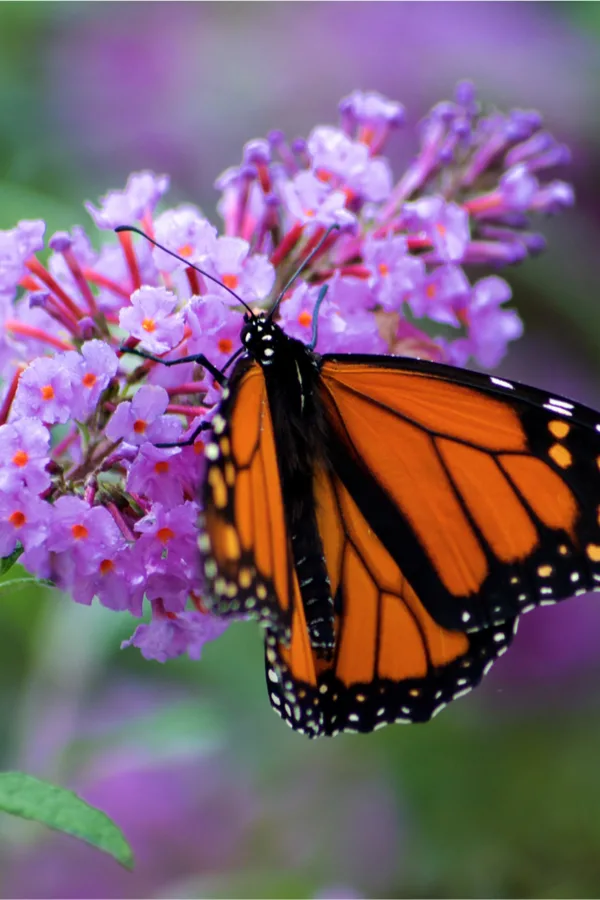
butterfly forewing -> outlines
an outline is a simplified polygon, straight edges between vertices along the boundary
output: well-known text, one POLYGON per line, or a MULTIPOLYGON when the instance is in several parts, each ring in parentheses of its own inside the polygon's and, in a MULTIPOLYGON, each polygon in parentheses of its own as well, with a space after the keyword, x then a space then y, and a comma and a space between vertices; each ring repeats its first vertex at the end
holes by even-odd
POLYGON ((363 357, 326 357, 321 370, 324 400, 335 434, 333 455, 337 471, 368 521, 397 561, 435 620, 447 629, 478 630, 503 621, 538 604, 558 601, 584 588, 593 590, 600 581, 600 530, 598 519, 600 493, 598 416, 590 410, 536 390, 423 361, 363 357))
POLYGON ((209 609, 220 616, 249 614, 269 626, 279 638, 288 640, 294 589, 289 537, 286 526, 284 504, 275 449, 273 426, 263 373, 257 364, 245 361, 237 367, 213 421, 213 436, 206 448, 207 464, 203 502, 203 527, 200 538, 209 609))

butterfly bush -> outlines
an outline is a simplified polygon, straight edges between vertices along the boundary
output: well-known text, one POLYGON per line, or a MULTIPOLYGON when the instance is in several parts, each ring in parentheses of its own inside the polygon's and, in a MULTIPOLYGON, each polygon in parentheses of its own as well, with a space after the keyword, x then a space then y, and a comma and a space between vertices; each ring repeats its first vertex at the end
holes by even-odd
POLYGON ((516 311, 507 307, 512 292, 499 270, 542 251, 545 239, 530 227, 532 214, 556 214, 573 203, 573 189, 563 181, 545 179, 545 172, 569 161, 569 152, 544 129, 537 111, 483 112, 470 83, 462 83, 453 101, 437 103, 418 127, 418 150, 398 178, 383 152, 391 135, 403 125, 403 107, 376 94, 356 91, 339 103, 340 125, 316 127, 307 138, 290 141, 279 131, 245 144, 241 162, 217 178, 221 231, 194 205, 162 206, 170 179, 146 171, 131 175, 125 188, 86 205, 93 223, 92 235, 80 226, 50 236, 45 247, 45 222, 25 221, 0 234, 0 370, 4 385, 0 406, 0 555, 89 605, 95 596, 106 607, 141 617, 145 598, 153 611, 150 623, 139 625, 130 640, 148 658, 163 660, 186 652, 197 660, 206 641, 218 637, 227 625, 205 612, 197 540, 199 495, 205 467, 200 425, 210 421, 222 390, 208 371, 192 361, 169 367, 127 352, 135 349, 169 361, 201 353, 220 369, 240 347, 241 307, 234 293, 255 309, 267 308, 309 254, 319 248, 279 306, 279 322, 289 335, 310 342, 316 298, 325 282, 329 290, 319 312, 317 350, 418 356, 451 364, 495 366, 524 328, 516 311), (136 225, 165 247, 165 251, 128 232, 112 233, 122 225, 136 225), (191 267, 193 263, 219 281, 219 285, 191 267))

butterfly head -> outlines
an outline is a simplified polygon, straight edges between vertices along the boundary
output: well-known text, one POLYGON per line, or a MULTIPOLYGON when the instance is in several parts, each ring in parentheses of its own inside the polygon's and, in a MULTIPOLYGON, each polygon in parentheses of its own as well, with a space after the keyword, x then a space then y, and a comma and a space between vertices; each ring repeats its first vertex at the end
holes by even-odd
POLYGON ((276 324, 268 314, 260 314, 255 316, 245 315, 245 323, 241 333, 241 340, 247 352, 262 366, 270 365, 273 361, 279 347, 287 339, 280 326, 276 324))

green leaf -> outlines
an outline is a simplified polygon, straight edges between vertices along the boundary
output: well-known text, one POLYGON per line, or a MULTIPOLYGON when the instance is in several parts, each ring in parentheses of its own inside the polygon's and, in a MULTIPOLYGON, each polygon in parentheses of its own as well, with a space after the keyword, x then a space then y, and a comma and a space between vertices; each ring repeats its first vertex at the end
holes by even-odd
POLYGON ((23 547, 17 547, 10 555, 0 560, 0 577, 7 573, 15 564, 17 562, 23 551, 23 547))
POLYGON ((51 828, 79 838, 116 859, 120 864, 129 869, 133 869, 133 854, 120 829, 101 811, 91 806, 71 791, 48 783, 22 772, 0 772, 0 809, 8 813, 44 824, 51 828))
POLYGON ((1 583, 0 586, 0 593, 20 588, 29 585, 36 585, 42 587, 55 587, 55 585, 50 581, 46 579, 40 579, 26 576, 12 579, 1 583))

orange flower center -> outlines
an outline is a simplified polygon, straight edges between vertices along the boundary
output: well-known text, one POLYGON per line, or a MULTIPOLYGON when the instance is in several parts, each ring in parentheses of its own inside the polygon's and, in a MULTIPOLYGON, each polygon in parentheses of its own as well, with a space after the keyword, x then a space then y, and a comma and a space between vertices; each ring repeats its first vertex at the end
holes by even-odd
POLYGON ((53 387, 49 384, 41 387, 40 391, 43 399, 47 401, 54 399, 55 395, 53 387))
POLYGON ((134 422, 133 429, 136 434, 144 434, 146 430, 147 426, 147 421, 139 419, 134 422))
POLYGON ((72 526, 72 533, 75 540, 84 540, 88 538, 89 534, 88 529, 84 525, 80 524, 76 524, 72 526))
POLYGON ((146 317, 142 323, 142 328, 148 333, 153 333, 156 329, 156 324, 154 319, 146 317))
POLYGON ((159 475, 167 474, 169 471, 169 462, 165 460, 161 461, 157 461, 154 468, 156 474, 159 475))
POLYGON ((437 286, 434 284, 428 284, 425 289, 425 293, 428 299, 432 299, 436 296, 437 292, 437 286))
POLYGON ((115 567, 114 562, 109 559, 104 559, 100 564, 99 568, 100 574, 105 575, 113 571, 114 571, 115 567))
POLYGON ((389 273, 389 267, 385 262, 384 264, 383 262, 378 264, 378 269, 379 273, 383 276, 387 276, 389 273))
POLYGON ((165 526, 157 531, 157 537, 161 543, 165 544, 175 537, 175 534, 171 528, 165 526))
POLYGON ((9 517, 8 521, 12 524, 15 529, 20 529, 27 521, 25 516, 23 512, 19 510, 15 510, 9 517))
POLYGON ((183 256, 191 256, 193 252, 193 248, 190 244, 186 244, 179 248, 179 254, 183 256))
POLYGON ((224 274, 221 279, 224 285, 230 289, 234 290, 238 287, 239 281, 238 276, 234 274, 224 274))
POLYGON ((307 327, 311 325, 312 321, 312 317, 311 313, 305 310, 301 312, 298 316, 298 323, 303 326, 307 327))
POLYGON ((88 372, 83 377, 82 382, 83 386, 87 388, 91 388, 95 385, 97 381, 97 377, 94 373, 88 372))
POLYGON ((221 338, 218 342, 218 348, 221 353, 227 354, 231 353, 233 347, 233 343, 231 339, 227 338, 221 338))
POLYGON ((195 455, 204 455, 205 442, 199 439, 193 443, 193 448, 195 455))
POLYGON ((21 468, 27 465, 29 458, 28 453, 21 449, 16 451, 12 459, 13 464, 18 467, 21 468))
POLYGON ((446 226, 441 223, 437 223, 435 227, 439 234, 443 237, 445 236, 447 231, 446 226))

